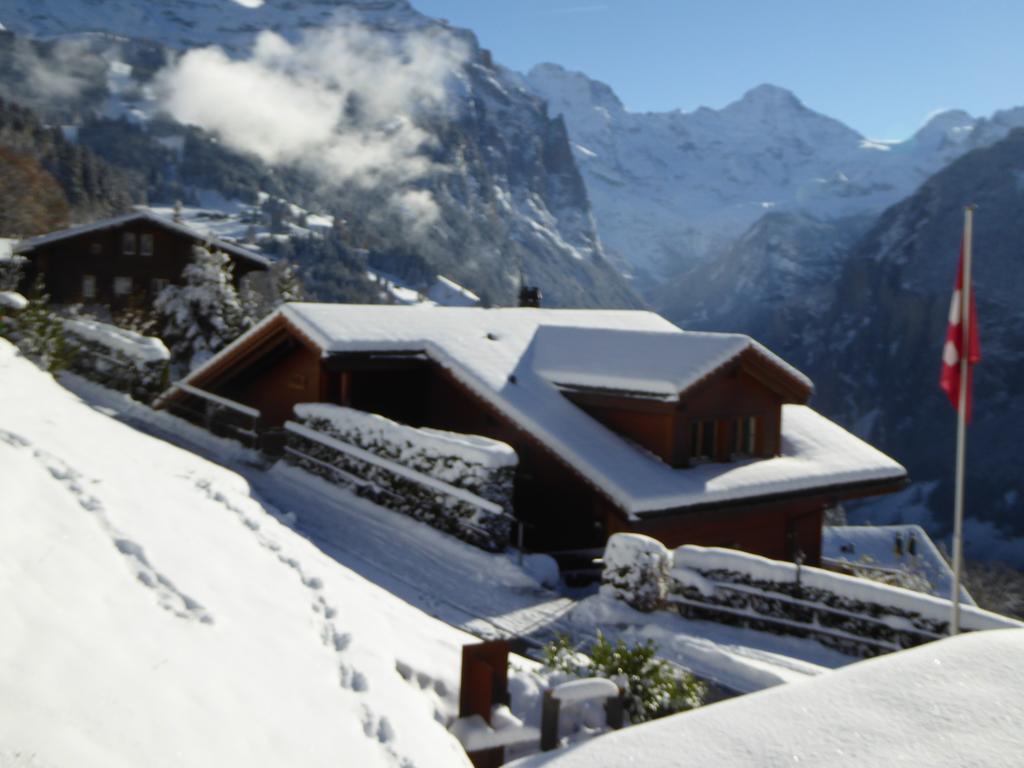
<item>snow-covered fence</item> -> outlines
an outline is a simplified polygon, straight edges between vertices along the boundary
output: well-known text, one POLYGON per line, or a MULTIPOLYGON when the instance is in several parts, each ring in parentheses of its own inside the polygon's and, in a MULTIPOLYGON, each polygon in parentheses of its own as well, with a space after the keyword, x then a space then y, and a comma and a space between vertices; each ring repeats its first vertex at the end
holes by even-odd
MULTIPOLYGON (((924 643, 948 635, 950 604, 945 600, 897 587, 732 550, 688 545, 670 551, 651 538, 634 534, 617 534, 610 539, 608 549, 614 554, 606 563, 602 592, 644 610, 659 608, 676 611, 683 616, 810 638, 850 655, 867 657, 924 643), (665 595, 661 601, 651 599, 651 595, 665 595)), ((966 631, 1023 626, 1020 622, 966 605, 962 606, 962 629, 966 631)))
MULTIPOLYGON (((380 452, 375 452, 340 437, 335 423, 323 417, 324 406, 299 405, 295 410, 307 423, 286 422, 285 460, 385 507, 405 514, 484 549, 498 551, 504 549, 509 540, 513 519, 506 506, 511 500, 510 493, 498 502, 422 470, 425 446, 390 445, 386 439, 374 443, 380 452)), ((426 468, 444 469, 447 473, 453 464, 463 464, 467 446, 485 446, 486 439, 473 436, 451 436, 453 454, 447 463, 440 442, 442 433, 431 432, 422 435, 430 451, 438 453, 438 462, 426 468)), ((415 442, 417 433, 426 432, 388 422, 410 441, 415 442)), ((494 485, 484 483, 483 488, 494 494, 494 485)), ((493 442, 495 452, 501 443, 493 442)), ((452 481, 462 479, 451 475, 452 481)))
POLYGON ((170 355, 160 338, 146 336, 112 325, 85 318, 68 318, 63 320, 66 342, 73 350, 68 366, 70 370, 105 387, 124 392, 143 402, 150 402, 167 387, 170 355))
POLYGON ((169 412, 203 428, 215 435, 232 439, 237 441, 247 448, 258 448, 260 444, 260 427, 261 413, 257 409, 180 382, 173 387, 185 396, 164 401, 169 412))
POLYGON ((415 428, 395 422, 380 415, 331 404, 310 403, 296 405, 294 411, 299 422, 314 430, 393 462, 498 504, 507 512, 511 512, 515 473, 518 457, 513 448, 505 443, 485 437, 425 428, 415 428))

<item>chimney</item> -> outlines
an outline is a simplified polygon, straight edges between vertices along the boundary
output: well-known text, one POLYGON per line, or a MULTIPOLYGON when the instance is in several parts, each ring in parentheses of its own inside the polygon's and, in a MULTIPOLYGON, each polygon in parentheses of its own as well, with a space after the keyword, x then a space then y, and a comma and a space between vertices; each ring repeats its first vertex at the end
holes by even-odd
POLYGON ((521 263, 519 269, 519 283, 520 287, 518 297, 518 307, 540 308, 542 295, 538 286, 528 286, 526 278, 521 263))
POLYGON ((542 295, 539 287, 523 285, 520 289, 518 303, 518 307, 526 307, 539 308, 541 304, 542 295))

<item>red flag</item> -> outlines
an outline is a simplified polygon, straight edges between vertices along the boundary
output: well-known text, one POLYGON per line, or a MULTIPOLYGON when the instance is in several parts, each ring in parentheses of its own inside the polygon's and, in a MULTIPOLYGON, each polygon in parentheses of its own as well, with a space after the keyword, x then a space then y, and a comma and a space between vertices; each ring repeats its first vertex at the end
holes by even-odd
MULTIPOLYGON (((940 386, 947 394, 954 408, 959 408, 960 388, 960 361, 963 354, 963 341, 961 305, 963 291, 964 263, 963 245, 962 243, 956 283, 951 302, 946 340, 943 348, 940 386)), ((966 419, 970 422, 973 367, 981 358, 975 296, 972 284, 969 309, 969 339, 966 359, 968 364, 966 402, 966 419)))

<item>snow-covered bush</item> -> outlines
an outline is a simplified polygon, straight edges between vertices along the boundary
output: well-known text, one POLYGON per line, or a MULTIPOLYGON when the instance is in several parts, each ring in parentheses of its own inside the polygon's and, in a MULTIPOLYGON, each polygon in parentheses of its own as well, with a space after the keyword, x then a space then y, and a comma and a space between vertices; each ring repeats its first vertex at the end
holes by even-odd
POLYGON ((169 347, 172 355, 172 363, 177 372, 186 372, 199 366, 251 326, 252 321, 245 312, 232 280, 233 269, 229 256, 197 246, 193 250, 193 261, 181 272, 185 284, 167 286, 154 301, 154 307, 160 319, 160 336, 169 347))
POLYGON ((295 414, 300 422, 315 430, 394 462, 472 493, 500 505, 507 512, 511 513, 515 470, 519 459, 515 450, 505 443, 485 437, 403 425, 379 415, 331 404, 311 403, 295 405, 295 414))
POLYGON ((621 533, 610 536, 605 549, 601 592, 625 602, 637 610, 648 612, 663 607, 669 588, 669 576, 672 558, 670 551, 660 542, 652 538, 638 534, 621 533))
POLYGON ((28 306, 28 301, 19 293, 12 291, 0 291, 0 336, 13 337, 15 330, 18 315, 28 306))
POLYGON ((84 318, 68 318, 63 321, 66 342, 75 350, 69 364, 70 370, 111 389, 122 391, 143 402, 149 402, 167 387, 169 380, 169 365, 170 353, 160 339, 144 336, 115 326, 84 318))
POLYGON ((584 654, 572 644, 567 636, 561 635, 543 648, 546 667, 579 678, 601 677, 616 681, 624 691, 625 710, 631 723, 636 724, 701 706, 707 691, 706 685, 691 675, 676 668, 656 656, 656 647, 651 640, 630 647, 622 639, 613 644, 599 631, 596 640, 584 654))

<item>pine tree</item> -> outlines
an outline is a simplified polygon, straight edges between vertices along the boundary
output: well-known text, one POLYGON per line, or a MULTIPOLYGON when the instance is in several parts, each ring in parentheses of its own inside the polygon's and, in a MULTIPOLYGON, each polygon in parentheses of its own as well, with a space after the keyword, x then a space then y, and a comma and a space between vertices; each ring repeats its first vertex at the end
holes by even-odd
POLYGON ((66 341, 63 321, 49 308, 49 296, 45 291, 43 279, 41 275, 36 280, 28 305, 17 318, 14 327, 13 336, 22 353, 50 372, 54 372, 68 367, 75 351, 66 341))
POLYGON ((184 285, 166 287, 155 300, 154 307, 160 319, 161 337, 172 353, 172 361, 176 374, 182 374, 199 366, 252 325, 252 319, 245 311, 232 279, 232 264, 225 254, 196 246, 193 251, 193 260, 183 271, 184 285))
POLYGON ((296 265, 284 259, 280 259, 272 263, 269 272, 252 272, 243 279, 240 294, 243 309, 246 315, 254 321, 258 321, 272 312, 283 303, 303 300, 304 292, 296 265))

